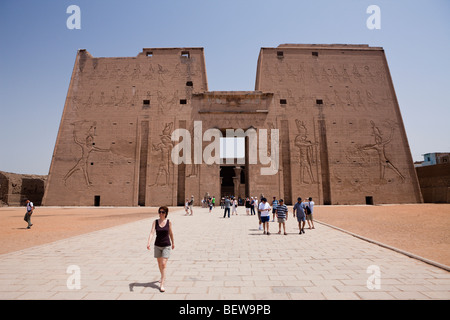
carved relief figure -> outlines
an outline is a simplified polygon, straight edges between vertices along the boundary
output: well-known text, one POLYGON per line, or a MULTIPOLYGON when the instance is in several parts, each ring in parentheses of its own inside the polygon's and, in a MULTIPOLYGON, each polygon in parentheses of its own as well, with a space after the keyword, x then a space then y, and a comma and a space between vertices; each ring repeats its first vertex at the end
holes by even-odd
POLYGON ((390 135, 388 139, 383 138, 382 134, 380 130, 373 121, 370 121, 372 128, 373 134, 375 137, 375 143, 367 145, 360 147, 360 150, 374 150, 377 152, 379 160, 380 175, 380 179, 384 180, 385 176, 385 172, 386 168, 389 168, 401 178, 402 182, 406 179, 395 166, 391 162, 387 157, 385 150, 385 146, 391 142, 394 130, 394 126, 391 126, 391 131, 390 135))
POLYGON ((165 87, 165 76, 164 76, 167 72, 167 71, 162 65, 158 64, 158 72, 157 70, 158 78, 158 86, 161 87, 165 87))
POLYGON ((147 71, 143 74, 143 77, 147 80, 153 79, 154 77, 153 78, 154 70, 152 64, 150 64, 147 71))
POLYGON ((166 98, 161 91, 157 91, 157 106, 158 104, 157 113, 160 114, 165 114, 165 108, 164 103, 166 99, 166 98))
POLYGON ((160 136, 161 142, 157 144, 152 146, 152 151, 159 152, 160 157, 159 160, 158 172, 157 173, 154 185, 168 185, 170 180, 172 163, 171 159, 171 155, 173 144, 171 137, 173 122, 169 123, 166 123, 161 135, 160 136))
POLYGON ((307 130, 303 122, 297 119, 296 123, 299 134, 295 137, 295 145, 299 150, 300 177, 301 183, 315 183, 314 175, 312 171, 313 155, 313 145, 314 145, 311 141, 307 140, 307 130), (305 178, 305 172, 309 179, 309 181, 305 178))
POLYGON ((75 166, 70 169, 63 178, 64 184, 66 184, 67 179, 72 176, 75 172, 80 171, 83 173, 85 180, 87 186, 91 186, 92 182, 90 181, 87 169, 89 158, 90 153, 94 151, 101 152, 107 152, 111 150, 107 149, 102 149, 95 146, 93 141, 94 139, 94 129, 96 122, 79 121, 74 123, 73 122, 74 127, 73 134, 74 142, 81 147, 81 156, 77 162, 75 166), (85 130, 82 135, 83 135, 84 139, 81 139, 78 137, 83 130, 85 130), (85 131, 86 124, 90 128, 85 131))

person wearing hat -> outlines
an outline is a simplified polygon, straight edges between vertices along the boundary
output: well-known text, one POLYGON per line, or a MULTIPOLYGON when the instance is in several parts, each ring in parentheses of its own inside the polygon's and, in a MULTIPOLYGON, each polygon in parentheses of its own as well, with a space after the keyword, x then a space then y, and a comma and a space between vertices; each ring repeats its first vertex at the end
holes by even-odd
POLYGON ((306 217, 305 216, 305 205, 302 201, 301 197, 298 197, 297 202, 294 206, 293 209, 293 213, 294 217, 297 216, 297 219, 299 227, 299 234, 305 233, 304 229, 306 217))

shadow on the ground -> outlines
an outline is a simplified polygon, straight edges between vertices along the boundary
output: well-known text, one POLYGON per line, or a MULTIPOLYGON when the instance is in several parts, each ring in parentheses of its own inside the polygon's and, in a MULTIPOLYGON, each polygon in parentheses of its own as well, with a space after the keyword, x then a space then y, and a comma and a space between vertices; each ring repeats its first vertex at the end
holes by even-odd
POLYGON ((145 288, 149 287, 154 288, 159 290, 159 284, 158 286, 159 281, 152 281, 154 282, 142 283, 130 283, 129 286, 130 292, 132 292, 134 291, 134 287, 145 287, 145 288))

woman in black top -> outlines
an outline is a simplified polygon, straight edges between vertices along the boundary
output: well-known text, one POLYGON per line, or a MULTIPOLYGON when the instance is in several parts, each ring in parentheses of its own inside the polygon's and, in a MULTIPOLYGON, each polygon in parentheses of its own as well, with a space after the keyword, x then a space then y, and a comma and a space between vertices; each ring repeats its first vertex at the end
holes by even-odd
POLYGON ((154 221, 152 227, 151 232, 149 236, 147 247, 148 250, 151 250, 151 243, 154 235, 156 232, 156 237, 154 245, 154 256, 157 260, 160 272, 161 272, 160 289, 161 293, 165 291, 164 285, 165 277, 165 272, 167 261, 170 256, 171 249, 174 249, 174 242, 172 230, 172 226, 171 222, 167 219, 168 211, 168 207, 163 206, 158 209, 160 219, 154 221))

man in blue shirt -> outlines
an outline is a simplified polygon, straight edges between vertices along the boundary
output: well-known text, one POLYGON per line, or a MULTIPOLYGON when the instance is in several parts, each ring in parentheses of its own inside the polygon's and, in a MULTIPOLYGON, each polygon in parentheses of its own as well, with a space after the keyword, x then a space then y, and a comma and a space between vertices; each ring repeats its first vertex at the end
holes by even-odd
POLYGON ((297 216, 298 226, 299 224, 299 230, 300 230, 299 234, 305 233, 304 229, 306 217, 305 216, 305 204, 303 203, 301 198, 299 196, 297 203, 294 204, 293 211, 294 217, 297 216))
POLYGON ((272 206, 272 207, 273 218, 272 222, 276 221, 274 219, 275 219, 276 211, 278 203, 278 201, 277 201, 275 196, 273 197, 272 206))

